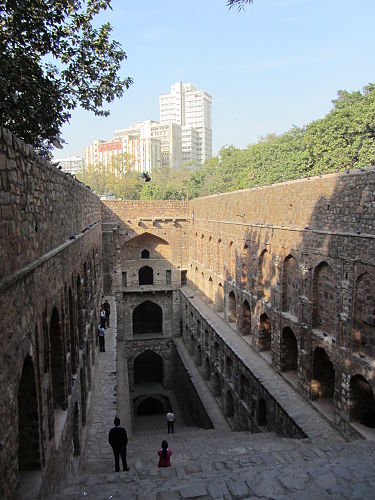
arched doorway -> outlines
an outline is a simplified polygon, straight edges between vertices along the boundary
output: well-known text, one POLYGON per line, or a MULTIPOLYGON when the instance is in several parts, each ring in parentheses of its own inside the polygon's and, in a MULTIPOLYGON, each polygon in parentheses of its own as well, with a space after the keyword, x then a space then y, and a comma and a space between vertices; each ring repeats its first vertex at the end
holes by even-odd
POLYGON ((71 288, 69 287, 68 295, 69 307, 69 319, 70 341, 71 367, 72 373, 74 375, 77 371, 78 361, 77 356, 77 352, 76 329, 75 320, 74 307, 73 298, 71 288))
POLYGON ((288 312, 292 315, 296 317, 297 315, 297 309, 299 302, 298 298, 299 296, 298 283, 299 285, 298 272, 298 265, 296 259, 292 255, 288 255, 284 261, 283 267, 282 284, 282 310, 288 312))
POLYGON ((230 418, 234 416, 234 406, 233 397, 230 391, 227 391, 226 393, 225 404, 225 416, 230 418))
POLYGON ((162 415, 164 412, 164 406, 162 402, 158 399, 154 397, 150 396, 143 400, 139 405, 137 409, 137 416, 156 415, 162 415))
POLYGON ((232 290, 229 294, 228 299, 228 312, 227 316, 229 324, 230 323, 236 323, 236 300, 235 295, 233 291, 232 290))
POLYGON ((153 302, 147 300, 136 307, 133 311, 132 319, 133 321, 133 334, 162 334, 162 316, 163 316, 161 307, 153 302))
POLYGON ((222 312, 224 308, 224 289, 221 283, 219 283, 218 286, 217 290, 216 303, 216 311, 218 312, 222 312))
POLYGON ((215 373, 213 381, 213 393, 214 397, 220 397, 221 395, 222 389, 220 377, 217 373, 215 373))
POLYGON ((210 363, 208 358, 206 358, 205 363, 204 372, 204 376, 205 380, 210 380, 211 376, 211 368, 210 363))
POLYGON ((163 383, 163 361, 162 357, 149 349, 136 357, 134 361, 134 384, 151 382, 154 383, 163 383))
POLYGON ((374 428, 375 426, 375 404, 373 392, 370 385, 362 375, 354 375, 350 381, 350 396, 349 419, 352 422, 359 422, 366 426, 374 428))
POLYGON ((150 258, 150 254, 149 250, 145 249, 144 248, 141 252, 141 258, 144 259, 148 259, 150 258))
POLYGON ((283 329, 281 339, 281 371, 292 371, 298 369, 298 347, 296 338, 292 330, 288 327, 283 329))
POLYGON ((52 379, 53 395, 54 407, 65 410, 67 405, 67 401, 65 389, 65 369, 64 362, 63 343, 62 332, 59 315, 56 307, 54 307, 51 313, 49 335, 51 346, 51 365, 52 379))
POLYGON ((139 269, 138 275, 139 279, 139 285, 153 285, 153 269, 149 266, 143 266, 143 267, 139 269))
POLYGON ((311 382, 311 396, 314 401, 316 399, 327 398, 333 399, 334 394, 335 372, 329 357, 323 348, 317 347, 313 354, 313 379, 311 382))
POLYGON ((271 324, 267 314, 263 313, 260 317, 260 323, 259 340, 260 350, 263 351, 267 351, 271 350, 271 324))
POLYGON ((18 405, 18 420, 19 424, 18 435, 18 463, 20 472, 34 470, 40 470, 41 466, 40 448, 39 419, 35 374, 32 358, 28 355, 25 359, 18 391, 18 395, 17 399, 18 405))
POLYGON ((336 282, 334 274, 330 266, 325 262, 321 262, 315 269, 313 280, 313 327, 320 329, 330 334, 332 334, 335 330, 335 325, 337 302, 335 286, 336 286, 336 282))
POLYGON ((214 299, 213 294, 213 281, 211 276, 208 281, 208 298, 211 303, 214 299))
POLYGON ((259 426, 266 427, 267 425, 267 411, 266 404, 263 398, 261 398, 258 403, 258 420, 257 418, 258 424, 259 426))
POLYGON ((80 454, 80 438, 79 417, 79 413, 78 404, 76 401, 74 408, 73 432, 73 451, 75 456, 81 455, 80 454))
POLYGON ((247 300, 245 300, 243 304, 242 313, 242 336, 247 336, 251 334, 251 313, 249 304, 247 300))

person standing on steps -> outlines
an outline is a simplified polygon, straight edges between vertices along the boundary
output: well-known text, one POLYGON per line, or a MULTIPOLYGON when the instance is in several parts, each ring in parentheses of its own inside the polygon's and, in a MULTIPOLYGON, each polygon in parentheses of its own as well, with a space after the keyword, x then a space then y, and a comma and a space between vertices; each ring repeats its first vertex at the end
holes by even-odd
POLYGON ((100 324, 103 326, 105 326, 106 322, 106 313, 104 307, 104 303, 101 307, 100 312, 100 324))
POLYGON ((126 431, 124 427, 120 427, 120 419, 117 417, 115 417, 114 422, 115 427, 112 428, 109 432, 108 441, 112 448, 114 456, 115 462, 115 472, 119 472, 119 457, 121 456, 124 471, 129 471, 127 463, 127 457, 126 448, 128 441, 127 435, 126 431))
POLYGON ((108 329, 110 325, 110 305, 107 299, 104 303, 103 306, 102 306, 105 312, 105 322, 108 329))
POLYGON ((172 409, 170 409, 167 414, 166 416, 167 420, 168 434, 171 432, 174 433, 174 430, 175 416, 172 409))
POLYGON ((161 450, 158 450, 159 461, 158 466, 159 467, 170 467, 171 465, 170 457, 172 453, 172 450, 168 449, 168 445, 167 441, 163 440, 161 446, 161 450))
POLYGON ((98 328, 99 344, 99 348, 100 352, 106 352, 105 349, 105 335, 106 333, 105 326, 101 323, 98 328))

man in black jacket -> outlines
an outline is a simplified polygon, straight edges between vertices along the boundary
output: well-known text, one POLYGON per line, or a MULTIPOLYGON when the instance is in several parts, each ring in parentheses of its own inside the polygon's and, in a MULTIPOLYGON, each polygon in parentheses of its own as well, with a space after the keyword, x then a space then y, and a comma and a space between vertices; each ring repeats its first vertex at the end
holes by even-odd
POLYGON ((127 435, 125 428, 120 427, 120 419, 117 417, 115 417, 114 422, 115 426, 109 431, 109 435, 108 439, 109 443, 112 447, 115 460, 115 471, 119 473, 119 456, 121 456, 124 471, 128 471, 129 469, 127 465, 126 447, 128 442, 127 435))

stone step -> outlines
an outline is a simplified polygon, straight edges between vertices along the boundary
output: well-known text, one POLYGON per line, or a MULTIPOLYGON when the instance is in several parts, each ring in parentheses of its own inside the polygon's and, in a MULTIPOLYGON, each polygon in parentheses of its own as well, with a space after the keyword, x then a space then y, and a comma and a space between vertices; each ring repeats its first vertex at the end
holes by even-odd
POLYGON ((251 451, 247 442, 241 447, 237 441, 231 446, 223 447, 219 437, 210 455, 204 450, 177 450, 172 457, 172 467, 167 469, 158 469, 156 453, 151 455, 140 447, 138 456, 129 456, 130 471, 117 473, 108 470, 113 464, 112 457, 97 464, 98 470, 91 469, 70 480, 69 485, 58 495, 54 497, 58 500, 71 500, 85 497, 89 499, 151 499, 156 500, 192 498, 212 499, 217 498, 243 498, 254 497, 286 499, 291 498, 323 498, 372 498, 375 478, 375 467, 367 462, 375 456, 375 446, 365 443, 321 442, 317 445, 313 440, 302 440, 276 439, 273 446, 267 442, 267 449, 263 448, 258 438, 258 451, 251 451))

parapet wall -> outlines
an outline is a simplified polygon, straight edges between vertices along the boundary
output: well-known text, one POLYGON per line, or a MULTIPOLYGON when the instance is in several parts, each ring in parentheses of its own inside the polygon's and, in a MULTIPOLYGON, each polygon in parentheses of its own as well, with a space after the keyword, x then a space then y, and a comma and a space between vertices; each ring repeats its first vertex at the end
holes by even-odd
POLYGON ((50 162, 36 155, 33 150, 5 129, 0 129, 0 175, 1 181, 0 204, 1 213, 0 234, 1 241, 0 254, 0 280, 33 261, 39 257, 100 220, 101 216, 100 201, 88 188, 71 176, 54 167, 50 162))
POLYGON ((371 167, 365 172, 357 171, 347 174, 334 174, 292 181, 259 188, 255 188, 210 196, 191 200, 189 205, 194 214, 195 220, 221 220, 227 223, 238 223, 267 224, 275 226, 292 226, 296 228, 306 228, 331 231, 374 233, 375 225, 373 214, 375 203, 375 168, 371 167))
POLYGON ((103 203, 103 222, 108 222, 113 220, 114 214, 120 219, 125 222, 125 221, 140 217, 148 217, 152 218, 167 217, 186 217, 188 212, 187 207, 187 202, 183 201, 175 200, 140 201, 138 200, 123 200, 119 201, 105 200, 103 203))

